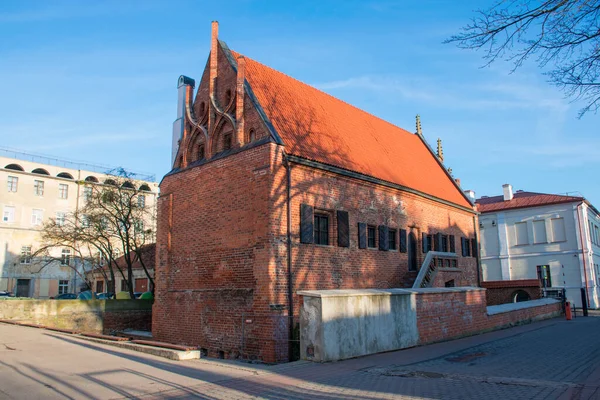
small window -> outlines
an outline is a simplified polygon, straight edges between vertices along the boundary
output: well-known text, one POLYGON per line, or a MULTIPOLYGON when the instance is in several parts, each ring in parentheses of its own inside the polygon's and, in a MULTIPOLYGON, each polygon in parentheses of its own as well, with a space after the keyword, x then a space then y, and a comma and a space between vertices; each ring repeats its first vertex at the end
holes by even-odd
POLYGON ((151 191, 151 188, 146 184, 142 184, 139 189, 141 191, 149 191, 147 192, 151 191))
POLYGON ((105 185, 117 186, 117 184, 115 180, 111 179, 106 179, 104 182, 105 185))
POLYGON ((553 242, 561 242, 566 241, 565 227, 563 218, 552 218, 551 221, 552 232, 553 238, 553 242))
POLYGON ((31 246, 23 246, 22 245, 21 250, 20 264, 31 264, 32 259, 31 254, 31 246))
POLYGON ((34 180, 34 195, 37 196, 43 196, 44 194, 44 182, 39 180, 34 180))
POLYGON ((141 220, 140 219, 136 219, 134 222, 134 234, 137 235, 142 235, 144 232, 144 222, 141 220))
POLYGON ((454 280, 450 280, 445 282, 445 287, 455 287, 455 282, 454 280))
POLYGON ((65 213, 63 212, 57 212, 56 215, 56 224, 59 226, 64 226, 65 222, 65 213))
POLYGON ((91 199, 92 195, 92 187, 88 186, 85 186, 83 192, 83 196, 85 201, 89 201, 91 199))
POLYGON ((448 235, 442 235, 442 252, 448 252, 448 235))
POLYGON ((534 220, 533 223, 534 243, 536 244, 547 243, 546 229, 544 220, 534 220))
POLYGON ((3 217, 2 221, 5 222, 9 223, 13 223, 15 219, 15 207, 11 206, 4 206, 3 213, 3 217))
POLYGON ((200 144, 198 147, 198 160, 203 160, 205 157, 205 146, 204 144, 200 144))
POLYGON ((145 195, 138 195, 137 200, 137 204, 139 208, 144 208, 146 203, 145 199, 145 195))
POLYGON ((31 224, 34 226, 37 226, 42 225, 43 221, 43 210, 39 209, 33 209, 32 212, 31 224))
POLYGON ((542 287, 547 288, 552 287, 550 269, 549 265, 538 265, 537 268, 537 272, 538 278, 542 284, 542 287))
POLYGON ((81 226, 85 228, 88 228, 90 225, 90 221, 88 216, 86 215, 81 215, 81 226))
POLYGON ((17 192, 18 184, 18 177, 10 176, 8 176, 7 187, 8 192, 17 192))
POLYGON ((68 185, 66 184, 59 184, 59 198, 62 199, 67 199, 68 197, 68 185))
POLYGON ((314 243, 321 245, 329 245, 329 219, 327 215, 323 214, 314 214, 314 243))
POLYGON ((94 176, 87 176, 85 179, 85 181, 89 182, 93 182, 98 183, 98 179, 94 176))
POLYGON ((232 92, 229 88, 226 92, 225 100, 225 104, 228 105, 230 102, 232 98, 232 92))
POLYGON ((70 280, 59 280, 58 290, 58 294, 64 294, 68 293, 69 281, 70 280))
POLYGON ((451 268, 457 268, 457 261, 456 259, 452 259, 451 262, 451 268))
POLYGON ((530 296, 526 291, 522 290, 519 290, 514 293, 513 294, 512 298, 514 303, 527 301, 531 300, 530 296))
POLYGON ((369 226, 367 227, 368 241, 368 247, 371 248, 376 248, 376 227, 374 226, 369 226))
POLYGON ((256 136, 255 131, 254 129, 250 129, 249 134, 249 142, 253 142, 255 140, 256 136))
POLYGON ((390 250, 396 250, 397 248, 397 230, 395 229, 389 229, 388 234, 389 251, 390 250))
POLYGON ((68 173, 64 172, 62 172, 58 174, 57 177, 59 177, 67 179, 74 179, 72 175, 68 173))
POLYGON ((10 164, 5 166, 5 169, 15 170, 20 171, 24 171, 23 167, 17 164, 10 164))
POLYGON ((426 251, 428 252, 433 250, 434 235, 432 234, 428 235, 427 236, 427 246, 426 251))
POLYGON ((127 282, 125 279, 121 279, 121 291, 128 291, 127 282))
POLYGON ((525 222, 519 222, 515 224, 516 245, 525 245, 529 244, 527 225, 527 223, 525 222))
POLYGON ((98 280, 96 283, 96 293, 103 293, 104 291, 104 281, 102 280, 98 280))
POLYGON ((70 264, 70 249, 63 249, 61 253, 61 265, 64 266, 69 266, 70 264))
POLYGON ((223 150, 228 150, 232 148, 232 133, 229 133, 224 135, 223 144, 223 150))
POLYGON ((44 169, 40 168, 37 168, 33 170, 32 173, 37 174, 46 175, 50 175, 48 171, 44 169))
POLYGON ((125 182, 120 186, 123 188, 131 189, 135 189, 135 187, 131 182, 127 181, 125 182))

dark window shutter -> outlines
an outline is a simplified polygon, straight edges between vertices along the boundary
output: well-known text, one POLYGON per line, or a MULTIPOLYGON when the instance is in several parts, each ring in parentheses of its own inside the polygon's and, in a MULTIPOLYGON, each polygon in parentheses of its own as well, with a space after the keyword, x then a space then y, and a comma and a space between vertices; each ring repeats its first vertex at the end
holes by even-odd
POLYGON ((386 251, 390 250, 389 249, 389 231, 388 227, 384 225, 380 225, 379 228, 379 250, 386 251))
POLYGON ((407 251, 407 231, 403 229, 400 229, 399 248, 401 253, 406 253, 407 251))
POLYGON ((434 250, 437 251, 442 251, 442 234, 440 233, 436 233, 434 236, 434 250))
POLYGON ((300 217, 301 220, 300 225, 300 242, 308 244, 313 243, 314 239, 313 235, 314 235, 313 229, 314 221, 314 210, 312 206, 305 204, 301 204, 300 217))
POLYGON ((478 249, 477 242, 475 238, 472 238, 471 240, 471 244, 472 248, 471 255, 472 257, 476 257, 478 253, 478 249))
POLYGON ((461 237, 461 253, 464 258, 466 255, 466 239, 463 237, 461 237))
POLYGON ((422 233, 422 251, 423 253, 427 253, 428 251, 428 236, 426 233, 422 233))
POLYGON ((364 223, 358 223, 358 235, 359 249, 363 249, 367 248, 367 225, 364 223))
POLYGON ((349 216, 348 212, 337 210, 337 228, 338 236, 337 241, 339 247, 349 247, 349 216))
POLYGON ((449 238, 449 251, 453 253, 455 253, 455 239, 454 235, 450 235, 449 238))

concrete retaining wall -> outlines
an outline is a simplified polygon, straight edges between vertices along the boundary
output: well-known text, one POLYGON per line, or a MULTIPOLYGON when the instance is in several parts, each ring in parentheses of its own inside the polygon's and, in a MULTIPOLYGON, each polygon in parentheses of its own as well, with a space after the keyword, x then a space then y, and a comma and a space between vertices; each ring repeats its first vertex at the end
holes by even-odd
POLYGON ((298 292, 302 297, 300 319, 300 350, 302 359, 316 361, 333 361, 453 339, 560 315, 562 311, 560 301, 545 299, 500 306, 486 307, 485 289, 472 287, 455 288, 340 290, 306 291, 298 292))
POLYGON ((113 331, 128 328, 139 330, 151 330, 151 318, 152 301, 148 300, 0 300, 0 319, 6 319, 42 325, 56 328, 78 330, 77 331, 109 334, 113 331))

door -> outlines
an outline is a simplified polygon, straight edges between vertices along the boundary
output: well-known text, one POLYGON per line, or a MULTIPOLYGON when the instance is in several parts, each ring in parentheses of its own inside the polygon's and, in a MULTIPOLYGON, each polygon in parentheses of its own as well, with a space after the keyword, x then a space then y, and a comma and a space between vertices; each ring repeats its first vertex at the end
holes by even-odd
POLYGON ((417 239, 415 233, 411 231, 408 237, 408 257, 409 271, 417 271, 417 239))
POLYGON ((29 297, 30 289, 30 279, 17 279, 17 284, 16 297, 29 297))
POLYGON ((144 292, 148 291, 148 280, 147 278, 143 278, 141 279, 135 279, 135 292, 144 292))

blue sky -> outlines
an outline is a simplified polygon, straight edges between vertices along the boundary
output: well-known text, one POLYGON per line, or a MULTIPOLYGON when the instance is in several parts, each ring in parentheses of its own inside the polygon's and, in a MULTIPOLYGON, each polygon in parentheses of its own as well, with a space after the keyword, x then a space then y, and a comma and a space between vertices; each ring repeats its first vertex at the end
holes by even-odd
POLYGON ((176 109, 176 82, 180 73, 199 79, 209 54, 211 20, 220 21, 220 37, 233 49, 314 86, 404 128, 414 132, 415 115, 420 113, 425 137, 433 145, 442 137, 446 163, 462 182, 463 189, 475 189, 477 196, 501 194, 501 184, 511 183, 515 189, 555 193, 579 192, 600 208, 600 187, 591 180, 600 166, 600 115, 589 114, 577 120, 578 104, 565 99, 562 93, 548 84, 533 62, 510 75, 511 64, 500 62, 483 69, 482 54, 441 43, 469 20, 474 10, 494 1, 462 2, 438 1, 227 1, 5 1, 0 2, 0 129, 4 146, 88 162, 112 165, 153 173, 159 180, 170 168, 170 136, 176 109))

